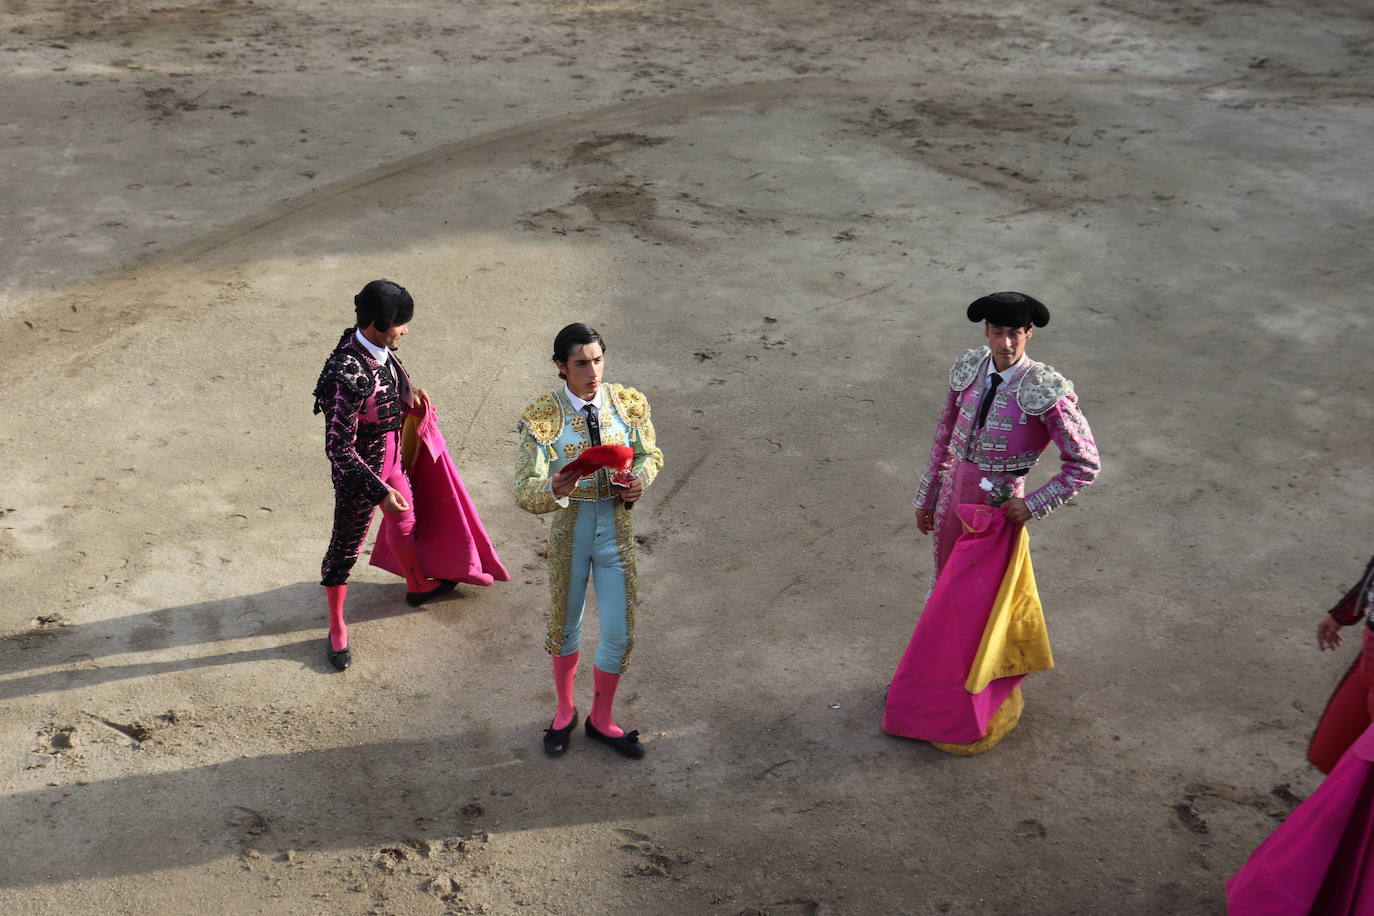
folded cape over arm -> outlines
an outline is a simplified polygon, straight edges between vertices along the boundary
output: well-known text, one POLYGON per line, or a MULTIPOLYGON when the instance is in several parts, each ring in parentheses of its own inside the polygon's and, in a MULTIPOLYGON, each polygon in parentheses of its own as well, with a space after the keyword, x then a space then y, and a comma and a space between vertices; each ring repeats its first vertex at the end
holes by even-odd
MULTIPOLYGON (((415 539, 422 572, 428 577, 486 586, 495 581, 508 581, 510 577, 495 551, 463 482, 454 465, 438 427, 436 410, 431 405, 421 417, 407 416, 402 442, 402 452, 412 489, 415 517, 415 539)), ((379 529, 370 564, 402 576, 403 571, 390 543, 386 525, 379 529)))

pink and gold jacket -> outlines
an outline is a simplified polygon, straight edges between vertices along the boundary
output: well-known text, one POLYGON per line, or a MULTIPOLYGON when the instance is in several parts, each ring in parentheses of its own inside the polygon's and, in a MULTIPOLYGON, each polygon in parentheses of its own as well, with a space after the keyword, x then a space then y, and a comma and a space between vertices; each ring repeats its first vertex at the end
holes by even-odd
POLYGON ((1024 499, 1034 519, 1043 518, 1091 483, 1100 470, 1100 459, 1091 430, 1078 405, 1072 383, 1050 366, 1027 359, 999 386, 982 430, 973 429, 985 389, 990 349, 985 346, 966 351, 950 370, 950 390, 939 421, 927 467, 921 479, 914 502, 919 509, 935 509, 940 488, 956 461, 970 461, 983 471, 1025 475, 1051 441, 1060 449, 1061 471, 1024 499))

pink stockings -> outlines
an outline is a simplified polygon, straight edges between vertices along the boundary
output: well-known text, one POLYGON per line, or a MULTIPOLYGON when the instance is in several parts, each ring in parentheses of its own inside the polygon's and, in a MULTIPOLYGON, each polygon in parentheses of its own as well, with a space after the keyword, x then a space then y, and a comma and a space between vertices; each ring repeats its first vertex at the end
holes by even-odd
MULTIPOLYGON (((401 513, 383 512, 383 524, 390 526, 392 549, 402 565, 409 593, 427 593, 441 586, 441 582, 427 578, 422 573, 413 536, 415 522, 413 508, 401 513)), ((331 576, 346 580, 366 536, 374 508, 363 505, 362 510, 348 517, 353 527, 341 537, 337 506, 334 536, 324 562, 324 578, 327 583, 331 576)), ((328 609, 330 646, 333 651, 340 652, 348 647, 348 636, 344 613, 347 584, 326 585, 328 609)), ((413 498, 409 481, 402 468, 395 434, 388 434, 385 449, 382 478, 388 486, 400 492, 407 503, 413 505, 413 498)))
POLYGON ((347 648, 348 644, 347 628, 344 618, 344 606, 347 589, 347 585, 326 586, 329 614, 329 633, 331 649, 337 652, 347 648))
MULTIPOLYGON (((348 647, 348 634, 344 613, 347 585, 326 586, 330 644, 333 651, 342 651, 348 647)), ((444 583, 426 578, 421 574, 414 541, 408 538, 394 544, 394 549, 404 568, 408 593, 426 593, 439 587, 444 583)))
MULTIPOLYGON (((625 734, 623 729, 615 723, 612 711, 615 695, 620 679, 620 674, 611 674, 594 667, 594 698, 591 712, 588 718, 596 730, 609 737, 619 737, 625 734)), ((557 697, 557 710, 550 727, 556 729, 567 727, 574 714, 573 687, 580 653, 574 652, 567 656, 552 656, 554 680, 557 697)))
POLYGON ((557 697, 557 707, 555 716, 550 727, 556 729, 566 728, 576 712, 573 697, 573 688, 580 652, 574 652, 569 655, 552 657, 555 688, 557 697))
POLYGON ((614 722, 612 711, 615 695, 621 676, 618 674, 611 674, 594 667, 594 698, 593 705, 589 718, 596 730, 609 737, 620 737, 625 734, 624 730, 614 722))
MULTIPOLYGON (((330 644, 333 651, 341 651, 348 647, 348 635, 344 612, 347 584, 326 586, 330 644)), ((427 593, 439 587, 444 583, 426 578, 421 574, 414 540, 408 537, 396 542, 393 547, 404 568, 408 593, 427 593)))

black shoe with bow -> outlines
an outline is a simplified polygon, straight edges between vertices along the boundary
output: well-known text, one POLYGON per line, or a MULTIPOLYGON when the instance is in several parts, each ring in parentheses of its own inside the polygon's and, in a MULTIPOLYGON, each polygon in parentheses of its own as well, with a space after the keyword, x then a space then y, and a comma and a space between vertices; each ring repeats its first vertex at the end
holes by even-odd
POLYGON ((422 592, 406 592, 406 603, 412 607, 418 607, 437 597, 452 591, 457 587, 458 582, 450 580, 437 580, 441 583, 433 590, 422 592))
POLYGON ((607 744, 625 756, 634 759, 644 758, 646 752, 643 744, 638 739, 638 730, 630 731, 619 737, 614 737, 606 735, 597 730, 589 718, 585 724, 587 735, 592 739, 607 744))
POLYGON ((576 727, 578 723, 578 715, 575 708, 572 717, 565 727, 556 729, 552 727, 545 729, 543 742, 546 755, 553 757, 562 755, 568 747, 571 733, 576 727))
POLYGON ((351 663, 351 653, 348 646, 341 650, 333 650, 332 645, 327 643, 327 656, 331 665, 338 670, 342 671, 348 668, 351 663))

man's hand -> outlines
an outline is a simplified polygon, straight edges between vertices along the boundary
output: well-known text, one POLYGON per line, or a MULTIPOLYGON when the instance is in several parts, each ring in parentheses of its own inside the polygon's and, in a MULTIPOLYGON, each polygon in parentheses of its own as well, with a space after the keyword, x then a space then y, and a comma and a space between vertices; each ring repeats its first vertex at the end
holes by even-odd
POLYGON ((381 507, 384 512, 397 513, 408 511, 411 507, 399 491, 388 488, 388 494, 381 504, 381 507))
POLYGON ((616 487, 625 503, 632 503, 638 500, 642 495, 644 489, 642 480, 636 476, 630 475, 632 481, 628 486, 622 487, 618 486, 616 487))
POLYGON ((552 479, 552 487, 554 496, 558 499, 562 499, 570 495, 575 488, 580 477, 570 466, 557 472, 552 479))
POLYGON ((1002 504, 1005 511, 1005 518, 1014 523, 1023 524, 1030 520, 1032 516, 1024 500, 1019 497, 1011 497, 1002 504))
POLYGON ((933 509, 915 509, 915 515, 919 531, 923 534, 929 535, 934 530, 934 520, 935 514, 933 509))
POLYGON ((1334 650, 1343 644, 1343 638, 1340 631, 1342 625, 1329 615, 1324 615, 1317 627, 1317 643, 1320 651, 1334 650))

